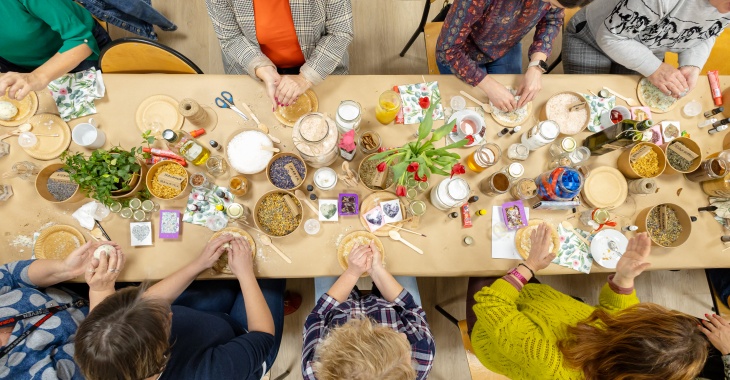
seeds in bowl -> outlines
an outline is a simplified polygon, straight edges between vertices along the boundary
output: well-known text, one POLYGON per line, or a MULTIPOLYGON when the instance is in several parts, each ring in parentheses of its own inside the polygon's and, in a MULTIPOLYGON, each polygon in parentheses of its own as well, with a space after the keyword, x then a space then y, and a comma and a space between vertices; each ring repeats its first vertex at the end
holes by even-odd
MULTIPOLYGON (((289 234, 295 230, 301 222, 302 217, 301 213, 295 216, 287 205, 283 193, 270 193, 262 199, 257 212, 257 220, 262 230, 268 234, 275 236, 284 236, 289 234)), ((297 207, 302 207, 297 199, 292 196, 292 200, 297 207)))
MULTIPOLYGON (((653 177, 658 175, 660 169, 658 157, 657 153, 650 149, 646 154, 632 162, 630 164, 632 168, 639 176, 647 178, 653 177)), ((635 153, 641 146, 638 145, 631 149, 631 154, 635 153)))
POLYGON ((582 97, 580 98, 573 94, 567 93, 560 93, 550 98, 546 105, 546 111, 547 119, 555 121, 559 125, 561 133, 570 135, 578 133, 583 129, 588 119, 587 111, 583 108, 573 110, 569 110, 570 106, 581 101, 586 101, 582 97))
POLYGON ((183 185, 187 180, 187 171, 179 164, 170 162, 161 165, 155 174, 151 182, 150 192, 157 197, 163 199, 170 199, 179 195, 183 190, 183 185), (177 184, 177 178, 182 177, 182 181, 177 184))
POLYGON ((647 229, 651 237, 659 244, 665 246, 671 246, 679 237, 682 232, 682 227, 674 209, 664 205, 660 205, 651 210, 647 218, 647 229), (662 215, 662 208, 665 214, 664 219, 662 215))
POLYGON ((294 156, 282 156, 272 162, 269 169, 269 177, 272 183, 278 188, 289 190, 296 187, 301 183, 294 183, 287 169, 287 165, 292 164, 301 179, 304 179, 305 175, 305 166, 303 162, 294 156))
MULTIPOLYGON (((379 162, 375 160, 370 160, 369 157, 366 157, 360 168, 360 178, 365 185, 372 190, 376 190, 373 186, 372 182, 377 172, 377 167, 379 162)), ((393 184, 394 180, 394 174, 391 168, 387 166, 386 170, 388 170, 388 175, 385 186, 382 188, 389 188, 393 184)))

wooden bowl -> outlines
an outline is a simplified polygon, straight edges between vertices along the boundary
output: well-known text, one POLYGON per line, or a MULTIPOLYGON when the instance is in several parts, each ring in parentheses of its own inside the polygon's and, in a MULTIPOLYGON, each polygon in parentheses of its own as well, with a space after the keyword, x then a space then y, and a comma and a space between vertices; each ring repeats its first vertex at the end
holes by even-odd
POLYGON ((270 147, 274 147, 273 141, 264 133, 258 129, 254 128, 241 128, 243 129, 238 129, 231 134, 226 141, 225 146, 225 158, 228 164, 235 172, 246 175, 247 174, 254 174, 259 173, 267 169, 274 154, 273 152, 265 152, 265 155, 269 157, 266 166, 260 168, 256 168, 249 170, 240 170, 235 166, 233 164, 229 157, 230 153, 237 154, 228 147, 233 139, 240 134, 246 132, 257 132, 265 137, 271 143, 270 147))
POLYGON ((667 164, 665 154, 661 147, 660 147, 655 144, 647 142, 640 142, 633 148, 624 150, 622 154, 618 157, 617 164, 618 168, 625 177, 631 179, 639 179, 644 177, 635 172, 630 162, 630 155, 632 150, 644 145, 650 146, 657 155, 658 162, 660 171, 654 176, 645 178, 652 178, 659 176, 665 171, 667 164))
POLYGON ((651 240, 653 245, 669 248, 674 248, 680 246, 687 241, 691 233, 692 222, 687 212, 678 205, 670 203, 666 203, 646 208, 639 212, 637 215, 635 223, 638 227, 638 232, 647 232, 651 240), (651 211, 656 208, 661 206, 665 205, 674 210, 679 222, 682 227, 682 231, 677 239, 670 245, 664 245, 655 240, 651 233, 648 232, 648 217, 651 211))
MULTIPOLYGON (((552 115, 548 115, 548 106, 557 96, 566 94, 571 95, 577 98, 577 101, 585 101, 586 105, 579 111, 581 111, 586 114, 586 120, 581 129, 577 131, 570 133, 566 133, 564 126, 558 123, 560 129, 560 133, 566 135, 574 135, 579 133, 585 130, 588 126, 591 120, 591 112, 590 107, 587 103, 587 101, 584 96, 576 92, 569 91, 565 91, 552 95, 548 100, 542 108, 541 113, 541 120, 552 120, 558 122, 553 118, 551 118, 552 115)), ((569 112, 567 109, 563 112, 569 112)))
POLYGON ((63 201, 57 201, 47 188, 47 183, 51 176, 59 170, 64 168, 65 164, 57 163, 55 164, 51 164, 42 169, 38 174, 35 180, 35 188, 38 194, 44 199, 52 203, 75 203, 85 199, 85 196, 78 186, 76 190, 71 197, 63 201))
POLYGON ((274 155, 269 162, 266 168, 266 175, 271 185, 279 189, 293 191, 298 188, 302 186, 306 179, 308 173, 307 166, 304 160, 298 155, 294 153, 286 152, 282 152, 274 155), (275 185, 271 178, 271 174, 270 170, 273 163, 278 159, 286 156, 292 157, 298 160, 303 164, 304 168, 304 174, 301 181, 295 186, 289 189, 285 189, 275 185))
POLYGON ((690 173, 696 170, 700 165, 703 159, 702 151, 698 144, 693 140, 689 138, 685 137, 678 137, 668 143, 661 145, 661 149, 665 152, 666 168, 664 174, 672 175, 679 174, 683 174, 690 173), (693 152, 699 156, 693 160, 691 165, 687 171, 681 171, 672 167, 669 161, 668 157, 666 157, 668 146, 676 142, 680 142, 682 143, 693 152))
POLYGON ((264 194, 256 203, 253 214, 256 225, 259 229, 267 235, 275 238, 284 237, 290 235, 300 227, 304 218, 304 212, 302 203, 297 198, 293 193, 285 190, 273 190, 264 194), (276 235, 271 232, 268 227, 264 226, 259 220, 259 215, 261 210, 262 204, 264 199, 273 194, 277 194, 286 195, 290 196, 299 210, 299 216, 297 217, 298 221, 297 226, 288 233, 283 235, 276 235))
POLYGON ((187 170, 180 164, 174 161, 162 161, 155 164, 147 170, 146 179, 146 185, 151 195, 157 198, 162 200, 177 199, 183 197, 185 194, 185 190, 187 189, 189 176, 187 170), (160 194, 156 194, 153 190, 152 184, 156 174, 162 168, 167 165, 175 165, 180 168, 185 172, 184 179, 181 184, 181 188, 180 192, 176 195, 172 197, 164 197, 160 194))
MULTIPOLYGON (((358 167, 358 176, 363 185, 367 188, 373 191, 380 191, 385 190, 391 187, 392 187, 395 182, 395 179, 393 179, 392 183, 388 186, 382 189, 377 189, 372 187, 364 181, 362 179, 363 168, 363 164, 370 159, 370 158, 379 153, 375 153, 371 154, 364 157, 361 161, 358 167)), ((389 176, 394 174, 393 173, 392 168, 391 169, 389 165, 387 168, 389 172, 389 176)))

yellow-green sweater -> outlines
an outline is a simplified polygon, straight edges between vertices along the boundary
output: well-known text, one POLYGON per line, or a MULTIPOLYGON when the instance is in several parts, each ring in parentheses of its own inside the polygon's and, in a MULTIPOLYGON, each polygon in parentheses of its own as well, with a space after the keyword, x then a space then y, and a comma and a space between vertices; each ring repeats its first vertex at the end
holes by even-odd
MULTIPOLYGON (((584 379, 582 372, 564 367, 562 354, 556 343, 567 336, 566 328, 588 318, 596 308, 576 300, 546 285, 536 284, 528 284, 520 291, 503 279, 499 279, 489 287, 485 287, 475 295, 476 304, 473 308, 477 318, 471 337, 472 345, 476 355, 487 368, 515 380, 563 379, 584 379)), ((629 295, 621 295, 613 292, 606 283, 601 290, 598 307, 613 312, 624 309, 639 302, 635 292, 629 295)))

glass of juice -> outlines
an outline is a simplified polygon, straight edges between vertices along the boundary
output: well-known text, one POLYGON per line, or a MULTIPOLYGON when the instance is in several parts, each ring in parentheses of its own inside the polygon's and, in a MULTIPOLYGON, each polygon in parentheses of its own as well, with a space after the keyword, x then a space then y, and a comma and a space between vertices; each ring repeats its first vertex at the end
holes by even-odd
POLYGON ((382 124, 386 125, 392 122, 396 117, 401 108, 401 101, 400 96, 396 91, 388 90, 380 94, 378 103, 376 107, 376 119, 382 124))

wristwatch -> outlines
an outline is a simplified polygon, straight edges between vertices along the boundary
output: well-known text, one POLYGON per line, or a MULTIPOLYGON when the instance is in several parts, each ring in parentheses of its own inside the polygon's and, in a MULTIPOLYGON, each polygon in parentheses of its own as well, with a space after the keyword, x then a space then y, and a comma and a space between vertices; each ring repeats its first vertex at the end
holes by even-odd
POLYGON ((543 60, 536 60, 538 61, 533 61, 528 64, 528 68, 533 67, 538 67, 541 71, 542 73, 546 73, 548 69, 548 67, 547 63, 543 60))

